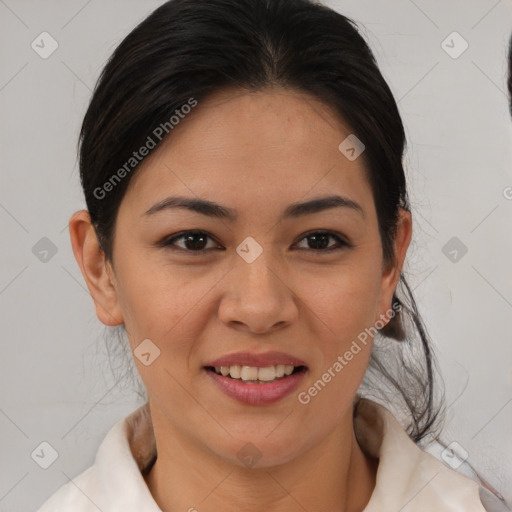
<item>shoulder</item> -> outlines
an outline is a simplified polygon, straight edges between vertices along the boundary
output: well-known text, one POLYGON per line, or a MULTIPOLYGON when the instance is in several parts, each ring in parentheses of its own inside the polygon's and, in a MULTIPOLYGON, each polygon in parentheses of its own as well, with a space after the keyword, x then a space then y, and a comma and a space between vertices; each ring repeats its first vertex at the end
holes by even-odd
POLYGON ((500 512, 509 510, 503 502, 484 489, 477 481, 447 465, 442 459, 434 455, 432 449, 424 450, 413 441, 393 414, 385 407, 369 400, 362 399, 357 404, 354 417, 354 429, 361 448, 368 455, 379 459, 375 488, 364 512, 375 512, 383 510, 401 510, 405 512, 413 512, 419 510, 436 510, 436 512, 454 512, 462 510, 466 512, 500 512))
POLYGON ((487 482, 481 478, 465 457, 458 455, 454 450, 450 449, 451 445, 447 446, 436 439, 424 447, 424 451, 430 454, 445 465, 449 465, 456 472, 472 480, 477 484, 478 490, 479 498, 486 512, 511 512, 512 510, 503 497, 487 482))
POLYGON ((37 512, 92 512, 118 510, 129 512, 135 511, 156 512, 160 511, 153 499, 144 479, 142 472, 155 455, 156 448, 147 402, 118 422, 109 430, 99 447, 93 465, 58 489, 41 507, 37 512))
POLYGON ((98 476, 95 466, 91 467, 58 489, 37 511, 38 512, 77 512, 96 512, 99 510, 107 510, 105 501, 105 497, 101 491, 102 485, 98 476))

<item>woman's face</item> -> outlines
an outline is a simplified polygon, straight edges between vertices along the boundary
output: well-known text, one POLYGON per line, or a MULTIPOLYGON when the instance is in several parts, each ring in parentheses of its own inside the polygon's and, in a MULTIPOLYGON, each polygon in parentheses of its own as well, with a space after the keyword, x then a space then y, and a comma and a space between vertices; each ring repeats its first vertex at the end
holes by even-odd
MULTIPOLYGON (((262 456, 259 466, 273 465, 291 460, 319 443, 352 414, 352 402, 366 370, 371 349, 371 336, 355 350, 353 343, 388 314, 400 269, 384 270, 376 212, 370 187, 365 178, 362 156, 350 161, 338 147, 352 132, 325 105, 302 93, 280 90, 254 92, 221 92, 200 103, 175 127, 167 141, 147 157, 132 180, 118 212, 115 234, 112 278, 116 303, 102 319, 108 325, 114 317, 125 324, 137 368, 147 389, 155 423, 192 444, 207 449, 234 464, 244 464, 240 454, 252 451, 262 456), (307 368, 297 376, 287 377, 293 385, 247 383, 213 375, 208 363, 239 352, 251 354, 230 362, 263 368, 284 362, 290 357, 307 368), (203 209, 203 213, 182 207, 167 207, 147 212, 170 196, 210 201, 233 213, 232 218, 218 214, 219 209, 203 209), (290 215, 290 206, 335 196, 344 198, 354 206, 302 209, 290 215), (275 352, 285 353, 285 359, 258 360, 250 357, 275 352), (307 392, 330 369, 330 373, 314 391, 307 392), (193 229, 201 233, 188 238, 179 236, 193 229), (256 386, 269 387, 262 392, 256 386)), ((404 224, 401 246, 397 248, 400 263, 410 240, 410 225, 404 224)), ((245 375, 255 379, 254 369, 248 369, 245 375)))

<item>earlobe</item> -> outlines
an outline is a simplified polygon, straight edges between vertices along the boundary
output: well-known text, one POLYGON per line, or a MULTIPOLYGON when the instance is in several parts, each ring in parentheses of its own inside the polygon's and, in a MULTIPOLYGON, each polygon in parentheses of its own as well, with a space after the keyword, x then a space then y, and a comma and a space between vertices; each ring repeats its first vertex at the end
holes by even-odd
POLYGON ((69 222, 69 231, 73 252, 94 302, 97 316, 102 323, 109 326, 115 326, 123 323, 123 317, 120 308, 116 289, 103 252, 100 247, 98 239, 87 210, 79 210, 72 215, 69 222))

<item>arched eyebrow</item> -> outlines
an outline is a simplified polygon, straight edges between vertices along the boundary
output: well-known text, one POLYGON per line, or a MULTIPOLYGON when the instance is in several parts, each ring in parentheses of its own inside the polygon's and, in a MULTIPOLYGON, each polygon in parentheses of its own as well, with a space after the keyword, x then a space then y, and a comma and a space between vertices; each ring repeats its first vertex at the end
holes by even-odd
MULTIPOLYGON (((170 209, 186 209, 210 217, 220 218, 233 222, 237 220, 238 216, 237 210, 205 199, 193 198, 178 196, 170 196, 155 204, 142 215, 149 216, 170 209)), ((358 213, 364 218, 365 216, 364 211, 360 204, 347 197, 336 195, 332 196, 317 198, 304 202, 291 204, 286 207, 281 216, 281 220, 292 218, 297 218, 335 208, 347 208, 358 213)))

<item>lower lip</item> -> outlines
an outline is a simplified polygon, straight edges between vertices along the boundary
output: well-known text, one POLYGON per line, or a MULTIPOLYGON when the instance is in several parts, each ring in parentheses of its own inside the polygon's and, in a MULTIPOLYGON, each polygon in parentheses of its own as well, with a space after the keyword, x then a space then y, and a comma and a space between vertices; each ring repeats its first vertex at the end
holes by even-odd
POLYGON ((286 377, 277 380, 273 382, 261 383, 248 383, 244 381, 222 376, 212 371, 205 369, 206 372, 218 387, 227 395, 243 403, 253 405, 260 405, 273 403, 282 399, 293 391, 299 384, 306 374, 305 370, 300 371, 286 377))

